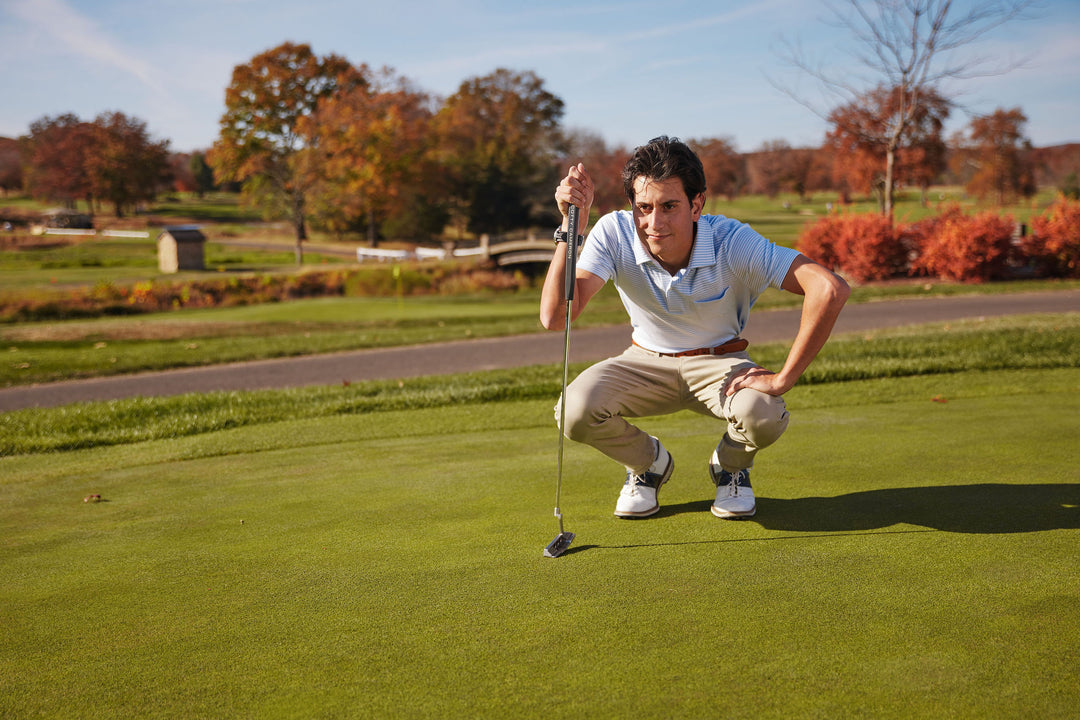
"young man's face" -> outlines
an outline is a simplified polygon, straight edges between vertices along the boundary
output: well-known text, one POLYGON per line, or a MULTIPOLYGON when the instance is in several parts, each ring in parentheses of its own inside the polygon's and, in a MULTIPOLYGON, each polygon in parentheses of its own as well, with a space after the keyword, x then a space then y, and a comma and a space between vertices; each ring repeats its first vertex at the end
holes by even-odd
POLYGON ((680 179, 674 177, 659 182, 640 175, 633 183, 634 195, 633 215, 638 235, 652 255, 671 273, 688 265, 694 239, 693 232, 694 224, 700 217, 705 199, 703 194, 691 200, 687 196, 680 179))

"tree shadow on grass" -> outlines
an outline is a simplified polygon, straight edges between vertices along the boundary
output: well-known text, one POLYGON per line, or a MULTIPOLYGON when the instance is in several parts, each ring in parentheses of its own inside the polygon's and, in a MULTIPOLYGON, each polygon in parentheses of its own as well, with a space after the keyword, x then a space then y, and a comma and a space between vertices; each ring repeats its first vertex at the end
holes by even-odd
MULTIPOLYGON (((915 525, 943 532, 984 534, 1037 532, 1058 529, 1080 529, 1080 484, 974 484, 907 488, 892 488, 858 492, 832 497, 808 497, 788 499, 757 497, 757 515, 747 520, 774 531, 816 533, 859 532, 878 530, 901 524, 915 525)), ((702 511, 708 512, 709 502, 692 502, 661 508, 663 515, 702 511)))

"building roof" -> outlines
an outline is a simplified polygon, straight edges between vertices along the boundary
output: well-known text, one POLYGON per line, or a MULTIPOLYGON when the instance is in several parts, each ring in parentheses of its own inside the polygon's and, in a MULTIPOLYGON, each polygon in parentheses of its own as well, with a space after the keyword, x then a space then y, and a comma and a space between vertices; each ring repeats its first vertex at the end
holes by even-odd
POLYGON ((158 238, 159 240, 166 235, 171 237, 178 242, 204 242, 206 239, 203 233, 199 230, 197 226, 171 226, 165 228, 158 238))

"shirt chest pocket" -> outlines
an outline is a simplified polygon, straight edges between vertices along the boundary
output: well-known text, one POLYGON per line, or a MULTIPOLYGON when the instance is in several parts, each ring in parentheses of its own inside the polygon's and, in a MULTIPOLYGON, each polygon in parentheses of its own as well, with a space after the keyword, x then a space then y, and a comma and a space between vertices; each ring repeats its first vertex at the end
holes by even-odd
POLYGON ((707 297, 695 300, 695 303, 701 305, 722 300, 726 294, 729 289, 725 287, 717 294, 713 294, 707 297))

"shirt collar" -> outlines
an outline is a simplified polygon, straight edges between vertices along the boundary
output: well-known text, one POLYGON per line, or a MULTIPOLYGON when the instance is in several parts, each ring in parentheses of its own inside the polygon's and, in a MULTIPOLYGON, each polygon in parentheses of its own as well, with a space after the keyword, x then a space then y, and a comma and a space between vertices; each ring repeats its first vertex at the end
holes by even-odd
POLYGON ((708 236, 712 230, 703 215, 696 224, 696 234, 688 269, 716 265, 716 248, 708 236))

